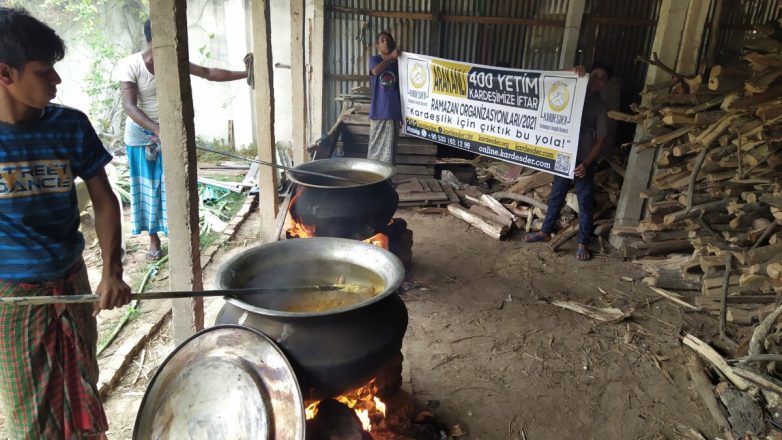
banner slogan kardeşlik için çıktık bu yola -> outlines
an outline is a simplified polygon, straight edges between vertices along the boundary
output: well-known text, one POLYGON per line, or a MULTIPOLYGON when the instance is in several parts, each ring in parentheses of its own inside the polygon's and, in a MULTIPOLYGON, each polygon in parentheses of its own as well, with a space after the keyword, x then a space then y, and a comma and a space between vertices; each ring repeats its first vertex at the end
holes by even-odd
POLYGON ((403 121, 403 129, 406 134, 557 175, 573 178, 577 154, 581 117, 589 76, 579 77, 572 72, 510 69, 464 63, 403 52, 399 59, 400 87, 403 121))

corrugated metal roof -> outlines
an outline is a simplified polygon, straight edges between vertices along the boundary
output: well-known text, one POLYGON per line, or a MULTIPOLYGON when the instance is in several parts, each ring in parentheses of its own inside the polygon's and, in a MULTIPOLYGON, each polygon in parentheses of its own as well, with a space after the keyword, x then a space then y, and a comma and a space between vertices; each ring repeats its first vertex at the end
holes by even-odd
POLYGON ((401 48, 407 51, 444 57, 449 59, 493 65, 503 61, 509 63, 512 67, 538 69, 554 69, 558 67, 568 0, 527 0, 519 1, 497 0, 441 0, 441 15, 455 18, 442 20, 440 27, 440 53, 430 54, 431 43, 435 37, 431 20, 407 18, 403 14, 431 14, 430 0, 326 0, 325 91, 324 101, 327 108, 325 118, 328 124, 333 123, 341 110, 341 104, 333 100, 358 85, 367 85, 367 81, 358 78, 367 74, 368 57, 374 54, 374 36, 382 30, 390 31, 401 48), (501 19, 524 19, 526 24, 510 23, 481 23, 465 21, 462 17, 497 17, 501 19), (369 11, 381 11, 393 17, 371 15, 369 11), (541 20, 549 20, 545 23, 537 24, 541 20))
MULTIPOLYGON (((333 100, 357 85, 368 85, 366 78, 368 57, 374 53, 374 37, 381 29, 392 32, 402 50, 462 61, 486 64, 509 63, 513 68, 558 69, 568 0, 440 0, 441 18, 439 35, 434 35, 430 0, 325 0, 326 12, 324 104, 328 107, 324 116, 328 125, 333 123, 341 110, 341 104, 333 100), (432 42, 440 38, 439 53, 431 53, 432 42)), ((649 56, 654 37, 662 0, 586 0, 576 62, 588 66, 597 60, 611 64, 623 85, 623 105, 627 105, 635 99, 645 80, 646 64, 632 62, 637 55, 649 56)), ((722 13, 716 62, 725 63, 736 61, 739 57, 742 37, 752 24, 765 22, 778 13, 778 0, 722 0, 727 4, 722 13)))
MULTIPOLYGON (((778 17, 780 4, 777 0, 739 0, 735 1, 723 0, 724 4, 719 22, 716 49, 714 56, 714 64, 730 64, 738 62, 741 58, 743 42, 745 35, 752 30, 753 25, 762 24, 778 17)), ((707 22, 711 22, 714 11, 713 6, 707 22)), ((707 32, 707 42, 709 37, 707 32)))

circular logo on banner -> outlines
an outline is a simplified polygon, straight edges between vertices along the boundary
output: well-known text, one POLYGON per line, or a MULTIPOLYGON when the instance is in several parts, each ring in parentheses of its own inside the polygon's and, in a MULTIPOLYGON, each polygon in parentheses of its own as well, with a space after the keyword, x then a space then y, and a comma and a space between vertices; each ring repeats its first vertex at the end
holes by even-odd
POLYGON ((570 98, 570 94, 567 86, 568 85, 561 81, 557 81, 548 89, 548 103, 551 110, 555 112, 560 112, 568 106, 570 98))
POLYGON ((409 70, 409 75, 410 81, 414 88, 419 89, 423 89, 427 82, 427 70, 425 66, 419 63, 414 63, 409 70))

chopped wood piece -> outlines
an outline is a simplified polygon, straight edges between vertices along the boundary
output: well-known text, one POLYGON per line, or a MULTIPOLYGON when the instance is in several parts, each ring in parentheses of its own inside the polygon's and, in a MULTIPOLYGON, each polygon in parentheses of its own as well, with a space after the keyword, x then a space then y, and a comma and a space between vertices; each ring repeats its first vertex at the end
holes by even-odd
POLYGON ((758 401, 748 394, 730 387, 727 383, 721 383, 716 388, 721 401, 728 411, 728 420, 735 435, 750 436, 756 436, 761 434, 765 429, 765 425, 763 416, 763 412, 758 401))
POLYGON ((602 322, 616 322, 624 320, 631 316, 632 310, 625 312, 617 308, 599 308, 592 306, 569 301, 562 301, 556 300, 551 302, 551 304, 585 315, 602 322))
POLYGON ((749 384, 743 379, 733 372, 733 368, 728 365, 724 358, 717 353, 714 349, 703 341, 690 334, 686 334, 682 341, 686 345, 698 353, 706 359, 726 377, 732 383, 739 389, 743 391, 749 388, 749 384))
POLYGON ((726 96, 718 96, 685 111, 685 114, 689 115, 696 114, 703 111, 719 106, 725 100, 726 96))
POLYGON ((536 188, 550 184, 553 180, 553 175, 542 172, 538 172, 531 175, 519 177, 517 178, 512 186, 507 189, 507 192, 511 192, 520 194, 524 194, 536 188))
POLYGON ((452 215, 465 221, 493 238, 498 239, 502 238, 508 232, 508 228, 497 225, 486 220, 468 211, 462 207, 456 204, 450 204, 447 208, 452 215))
POLYGON ((688 290, 693 291, 698 291, 701 287, 699 281, 677 277, 665 277, 654 276, 643 278, 644 284, 662 289, 688 290))
POLYGON ((690 124, 689 126, 682 127, 669 133, 665 134, 652 138, 650 142, 654 145, 660 145, 671 141, 687 134, 691 132, 698 127, 690 124))
MULTIPOLYGON (((782 279, 782 262, 778 261, 773 263, 768 263, 766 268, 766 272, 770 278, 777 280, 782 279)), ((778 253, 777 257, 781 256, 778 253)))
POLYGON ((541 209, 545 212, 547 209, 547 204, 540 201, 536 199, 531 197, 513 193, 505 192, 497 192, 492 194, 492 197, 499 200, 504 199, 513 200, 528 204, 541 209))
POLYGON ((697 311, 700 309, 695 306, 680 299, 681 296, 669 291, 656 287, 652 286, 648 286, 651 290, 665 298, 676 304, 684 307, 690 310, 697 311))
POLYGON ((761 374, 745 368, 736 366, 733 370, 737 375, 761 387, 762 388, 782 396, 782 382, 779 381, 767 375, 761 374))
POLYGON ((698 393, 701 397, 706 407, 717 425, 727 437, 733 438, 730 425, 727 420, 727 414, 715 396, 712 385, 705 372, 703 363, 697 355, 691 354, 688 364, 688 370, 693 383, 698 393))
POLYGON ((511 222, 517 220, 517 217, 509 211, 498 201, 493 197, 487 194, 483 194, 480 199, 486 206, 497 214, 501 217, 507 218, 511 222))
POLYGON ((683 210, 676 213, 669 214, 665 216, 664 221, 665 224, 671 224, 685 219, 699 216, 711 212, 721 211, 726 208, 728 201, 726 200, 719 200, 717 201, 694 206, 693 206, 691 210, 683 210))
POLYGON ((513 222, 509 219, 499 215, 490 209, 484 206, 478 205, 474 205, 470 207, 469 211, 482 218, 489 221, 501 226, 506 227, 510 227, 513 222))
POLYGON ((567 227, 559 231, 549 244, 550 248, 555 251, 556 250, 569 241, 569 240, 577 235, 579 230, 579 223, 578 219, 574 219, 576 220, 571 221, 567 227))

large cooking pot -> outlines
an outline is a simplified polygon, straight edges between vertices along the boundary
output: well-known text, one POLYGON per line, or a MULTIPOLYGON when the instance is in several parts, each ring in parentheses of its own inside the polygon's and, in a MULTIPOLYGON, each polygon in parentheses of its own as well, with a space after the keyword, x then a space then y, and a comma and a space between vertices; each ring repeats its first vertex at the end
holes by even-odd
POLYGON ((379 161, 357 158, 334 158, 307 162, 297 166, 287 174, 298 186, 297 195, 290 209, 292 218, 309 227, 314 227, 316 236, 349 238, 364 240, 374 235, 386 227, 396 211, 399 199, 398 195, 389 180, 395 172, 391 165, 379 161), (354 182, 348 182, 294 172, 296 170, 312 171, 350 179, 354 182))
POLYGON ((229 298, 217 316, 216 324, 238 324, 259 330, 274 340, 290 360, 305 398, 318 400, 337 395, 366 384, 390 358, 399 353, 408 322, 407 308, 395 292, 405 277, 403 265, 393 254, 379 247, 354 240, 318 237, 280 241, 255 247, 238 254, 223 265, 217 275, 218 289, 231 289, 255 286, 296 286, 329 284, 342 275, 344 282, 374 284, 381 292, 370 299, 354 305, 322 312, 293 312, 276 309, 274 298, 266 295, 242 295, 241 299, 229 298))

